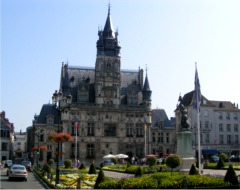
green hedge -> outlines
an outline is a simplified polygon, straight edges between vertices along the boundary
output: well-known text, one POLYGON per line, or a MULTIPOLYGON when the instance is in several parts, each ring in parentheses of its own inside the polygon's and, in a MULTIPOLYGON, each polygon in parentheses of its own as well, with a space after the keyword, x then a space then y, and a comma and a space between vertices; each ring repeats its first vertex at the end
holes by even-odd
MULTIPOLYGON (((180 189, 184 188, 183 183, 184 175, 180 173, 176 172, 174 172, 171 177, 171 173, 167 172, 159 172, 161 173, 156 173, 142 177, 137 178, 133 178, 121 180, 109 180, 105 181, 98 186, 102 189, 180 189)), ((210 189, 229 188, 229 183, 223 182, 225 181, 221 178, 204 176, 194 175, 187 175, 187 181, 188 181, 187 185, 189 189, 194 189, 198 188, 203 189, 210 189)))

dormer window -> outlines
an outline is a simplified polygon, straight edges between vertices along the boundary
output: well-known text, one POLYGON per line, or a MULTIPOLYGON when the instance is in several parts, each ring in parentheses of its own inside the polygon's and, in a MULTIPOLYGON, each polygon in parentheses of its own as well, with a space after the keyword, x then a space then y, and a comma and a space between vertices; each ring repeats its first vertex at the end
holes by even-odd
POLYGON ((48 115, 47 117, 46 124, 49 125, 53 125, 54 123, 54 116, 52 115, 48 115))

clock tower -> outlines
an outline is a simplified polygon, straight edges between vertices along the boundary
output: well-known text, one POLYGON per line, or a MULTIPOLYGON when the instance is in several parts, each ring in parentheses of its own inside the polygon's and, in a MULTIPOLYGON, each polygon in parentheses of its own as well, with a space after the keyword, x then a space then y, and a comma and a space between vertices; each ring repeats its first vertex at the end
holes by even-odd
POLYGON ((103 104, 112 105, 119 105, 120 101, 121 71, 120 72, 121 62, 120 51, 121 47, 119 46, 118 37, 118 32, 114 32, 110 14, 110 4, 108 8, 108 13, 105 25, 103 30, 99 30, 98 33, 99 38, 97 42, 97 54, 95 66, 95 103, 103 105, 103 104))

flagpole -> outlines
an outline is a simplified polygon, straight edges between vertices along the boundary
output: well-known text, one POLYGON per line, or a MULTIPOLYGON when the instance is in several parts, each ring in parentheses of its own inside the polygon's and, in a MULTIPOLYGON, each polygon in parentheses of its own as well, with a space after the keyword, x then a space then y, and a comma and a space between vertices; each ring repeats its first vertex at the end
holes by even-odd
POLYGON ((144 138, 144 152, 146 158, 147 153, 146 155, 147 150, 146 141, 146 129, 147 127, 145 122, 144 129, 145 133, 143 134, 145 135, 144 138))
POLYGON ((76 128, 76 132, 75 143, 75 157, 76 167, 77 165, 77 130, 76 128))
MULTIPOLYGON (((199 174, 203 173, 202 172, 201 163, 201 155, 200 140, 200 120, 199 122, 200 115, 200 111, 197 111, 197 122, 198 136, 198 160, 199 174)), ((198 97, 197 100, 198 102, 198 97)))
POLYGON ((201 144, 200 146, 201 141, 200 136, 201 138, 200 129, 200 109, 201 99, 200 84, 198 76, 197 68, 197 64, 195 61, 195 93, 194 91, 195 95, 195 100, 196 100, 195 104, 195 108, 197 113, 197 122, 198 138, 198 162, 199 174, 202 174, 203 173, 202 169, 201 160, 201 144))
POLYGON ((78 165, 77 160, 77 136, 78 124, 76 120, 75 127, 76 132, 74 133, 76 133, 75 140, 75 160, 76 166, 77 168, 77 163, 78 165))

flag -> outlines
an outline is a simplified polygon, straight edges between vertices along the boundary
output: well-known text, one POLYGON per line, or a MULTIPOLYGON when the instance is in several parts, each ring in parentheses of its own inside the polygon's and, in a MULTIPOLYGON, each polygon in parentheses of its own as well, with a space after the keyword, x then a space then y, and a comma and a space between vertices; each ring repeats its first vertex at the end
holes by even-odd
POLYGON ((194 81, 195 86, 193 98, 193 109, 197 110, 197 112, 201 112, 200 111, 201 97, 200 84, 198 76, 197 68, 196 67, 195 74, 195 83, 194 81))
POLYGON ((76 130, 78 130, 79 125, 78 124, 78 120, 76 120, 75 125, 76 130))

